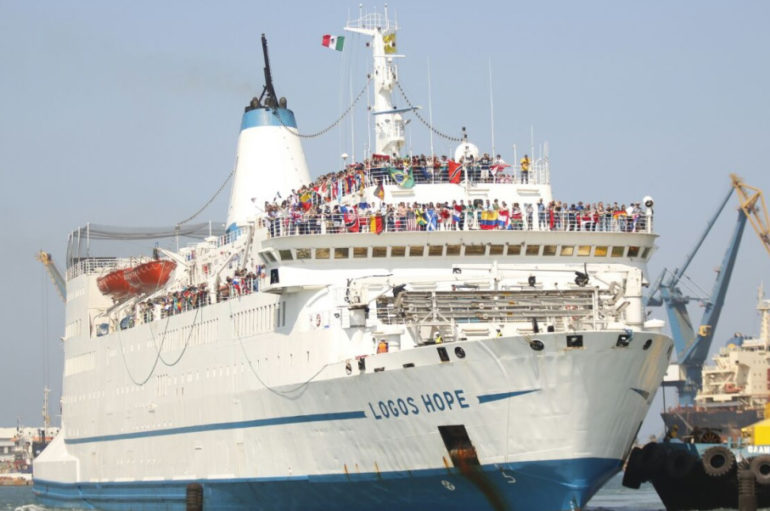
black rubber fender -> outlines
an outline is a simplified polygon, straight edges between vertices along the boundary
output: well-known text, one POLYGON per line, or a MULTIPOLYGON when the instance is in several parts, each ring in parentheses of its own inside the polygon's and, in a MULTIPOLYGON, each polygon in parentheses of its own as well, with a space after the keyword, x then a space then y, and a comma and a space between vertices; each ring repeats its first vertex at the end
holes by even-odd
POLYGON ((730 473, 736 465, 736 460, 734 454, 725 446, 718 445, 710 447, 702 454, 702 463, 704 471, 708 476, 715 477, 722 477, 730 473))
POLYGON ((654 442, 650 442, 643 447, 641 451, 640 462, 642 473, 642 477, 646 480, 652 479, 657 475, 659 475, 664 468, 666 459, 666 451, 664 447, 654 442))
POLYGON ((751 459, 749 467, 750 470, 754 476, 757 484, 765 486, 770 484, 770 455, 761 455, 751 459))
POLYGON ((673 449, 668 454, 665 461, 665 465, 666 473, 673 479, 680 479, 689 475, 697 463, 697 458, 685 450, 673 449))
POLYGON ((623 486, 634 489, 639 489, 642 482, 646 482, 641 464, 642 449, 636 447, 632 449, 625 467, 622 483, 623 486))

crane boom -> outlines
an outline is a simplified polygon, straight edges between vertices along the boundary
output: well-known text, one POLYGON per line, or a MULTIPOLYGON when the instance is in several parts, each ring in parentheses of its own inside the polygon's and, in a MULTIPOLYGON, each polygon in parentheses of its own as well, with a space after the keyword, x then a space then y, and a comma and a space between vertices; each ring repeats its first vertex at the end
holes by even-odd
POLYGON ((765 249, 770 255, 770 221, 768 215, 768 211, 764 199, 763 193, 760 189, 745 184, 741 178, 735 174, 731 174, 732 185, 738 195, 741 209, 749 220, 765 249))
POLYGON ((66 301, 66 285, 65 280, 53 261, 50 254, 41 250, 36 256, 36 259, 43 264, 57 291, 62 301, 66 301))

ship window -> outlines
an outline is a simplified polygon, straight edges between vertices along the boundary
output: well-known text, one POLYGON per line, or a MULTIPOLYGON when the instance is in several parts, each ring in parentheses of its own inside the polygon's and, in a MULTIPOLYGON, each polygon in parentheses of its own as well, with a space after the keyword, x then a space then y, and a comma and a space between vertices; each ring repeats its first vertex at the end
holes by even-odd
POLYGON ((572 256, 574 253, 574 246, 562 246, 560 255, 563 256, 572 256))
POLYGON ((282 249, 284 250, 279 250, 279 254, 281 259, 285 261, 289 261, 293 260, 293 257, 290 249, 282 249))
POLYGON ((489 255, 503 255, 504 251, 504 245, 496 244, 492 244, 489 248, 489 255))
POLYGON ((319 248, 315 249, 315 255, 316 259, 329 259, 330 253, 330 249, 328 248, 319 248))
POLYGON ((466 256, 470 255, 474 255, 478 256, 480 255, 484 255, 486 247, 485 245, 469 245, 465 247, 465 254, 466 256))
POLYGON ((392 247, 391 248, 391 257, 404 257, 406 253, 406 247, 404 246, 394 246, 392 247))
POLYGON ((540 249, 540 245, 534 244, 532 245, 527 245, 526 248, 526 255, 529 256, 534 256, 539 255, 540 249))
POLYGON ((349 258, 350 253, 350 249, 347 247, 343 247, 345 248, 335 248, 334 251, 334 255, 335 259, 345 259, 349 258))
POLYGON ((642 253, 642 258, 645 259, 648 257, 650 251, 650 247, 645 247, 642 253))
POLYGON ((557 247, 556 245, 544 245, 543 250, 543 255, 546 256, 554 256, 556 255, 557 247))
POLYGON ((585 256, 589 256, 591 251, 591 246, 589 245, 582 245, 578 246, 578 251, 577 255, 585 257, 585 256))
POLYGON ((430 245, 429 248, 429 255, 432 256, 442 256, 443 254, 443 245, 430 245))
POLYGON ((639 247, 637 246, 631 246, 628 248, 628 252, 627 256, 630 257, 638 257, 639 253, 639 247))
POLYGON ((606 246, 595 246, 594 256, 599 257, 606 257, 608 252, 608 247, 606 246))
POLYGON ((355 247, 354 246, 353 251, 354 258, 364 258, 368 257, 368 247, 355 247))
POLYGON ((410 246, 409 249, 409 255, 419 257, 423 256, 424 252, 424 246, 410 246))
POLYGON ((372 257, 381 258, 386 257, 387 255, 387 247, 373 247, 372 250, 372 257))
POLYGON ((449 256, 453 256, 460 255, 460 250, 461 246, 459 245, 447 245, 446 255, 449 256))
POLYGON ((303 248, 301 249, 296 249, 296 255, 298 260, 305 259, 310 259, 311 256, 310 249, 307 249, 303 248))
POLYGON ((264 251, 263 254, 267 261, 268 262, 274 263, 277 262, 275 257, 272 253, 268 251, 264 251))
POLYGON ((507 255, 520 255, 521 253, 521 245, 509 245, 508 248, 507 255))
POLYGON ((614 246, 613 248, 612 246, 612 251, 611 256, 614 257, 623 257, 624 252, 626 247, 622 246, 614 246))

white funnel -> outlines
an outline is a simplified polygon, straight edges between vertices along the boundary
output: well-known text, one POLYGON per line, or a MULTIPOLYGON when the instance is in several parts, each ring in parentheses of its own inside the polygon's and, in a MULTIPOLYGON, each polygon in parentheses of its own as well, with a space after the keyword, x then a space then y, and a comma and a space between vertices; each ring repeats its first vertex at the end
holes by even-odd
POLYGON ((279 195, 285 199, 291 192, 310 182, 307 164, 300 140, 293 112, 285 108, 276 108, 258 107, 249 109, 244 113, 238 142, 235 172, 227 219, 228 229, 245 224, 256 216, 263 214, 265 202, 272 202, 279 195))

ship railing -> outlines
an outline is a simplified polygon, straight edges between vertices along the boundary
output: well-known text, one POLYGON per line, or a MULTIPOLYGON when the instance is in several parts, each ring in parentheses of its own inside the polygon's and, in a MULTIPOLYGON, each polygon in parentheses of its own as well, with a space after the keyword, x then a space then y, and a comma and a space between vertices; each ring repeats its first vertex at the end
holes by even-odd
MULTIPOLYGON (((467 181, 472 184, 481 183, 512 184, 525 184, 540 185, 549 184, 549 165, 547 160, 538 160, 530 169, 526 177, 522 173, 520 167, 502 167, 492 163, 481 163, 462 166, 459 176, 455 179, 456 183, 467 181)), ((451 183, 448 166, 445 162, 439 165, 413 165, 407 168, 375 167, 364 172, 364 181, 367 186, 376 186, 381 182, 385 185, 398 185, 391 172, 411 174, 415 184, 432 184, 451 183)))
POLYGON ((639 212, 634 214, 588 213, 570 212, 519 213, 502 217, 497 211, 477 211, 459 214, 452 212, 416 212, 401 214, 396 212, 356 214, 352 213, 308 214, 288 214, 263 218, 262 223, 271 238, 310 235, 350 233, 388 233, 418 231, 451 231, 498 230, 599 233, 600 232, 629 233, 652 233, 652 213, 639 212))
POLYGON ((67 268, 67 280, 86 274, 102 273, 106 270, 110 270, 116 268, 122 260, 114 257, 88 257, 75 261, 71 266, 67 268))

